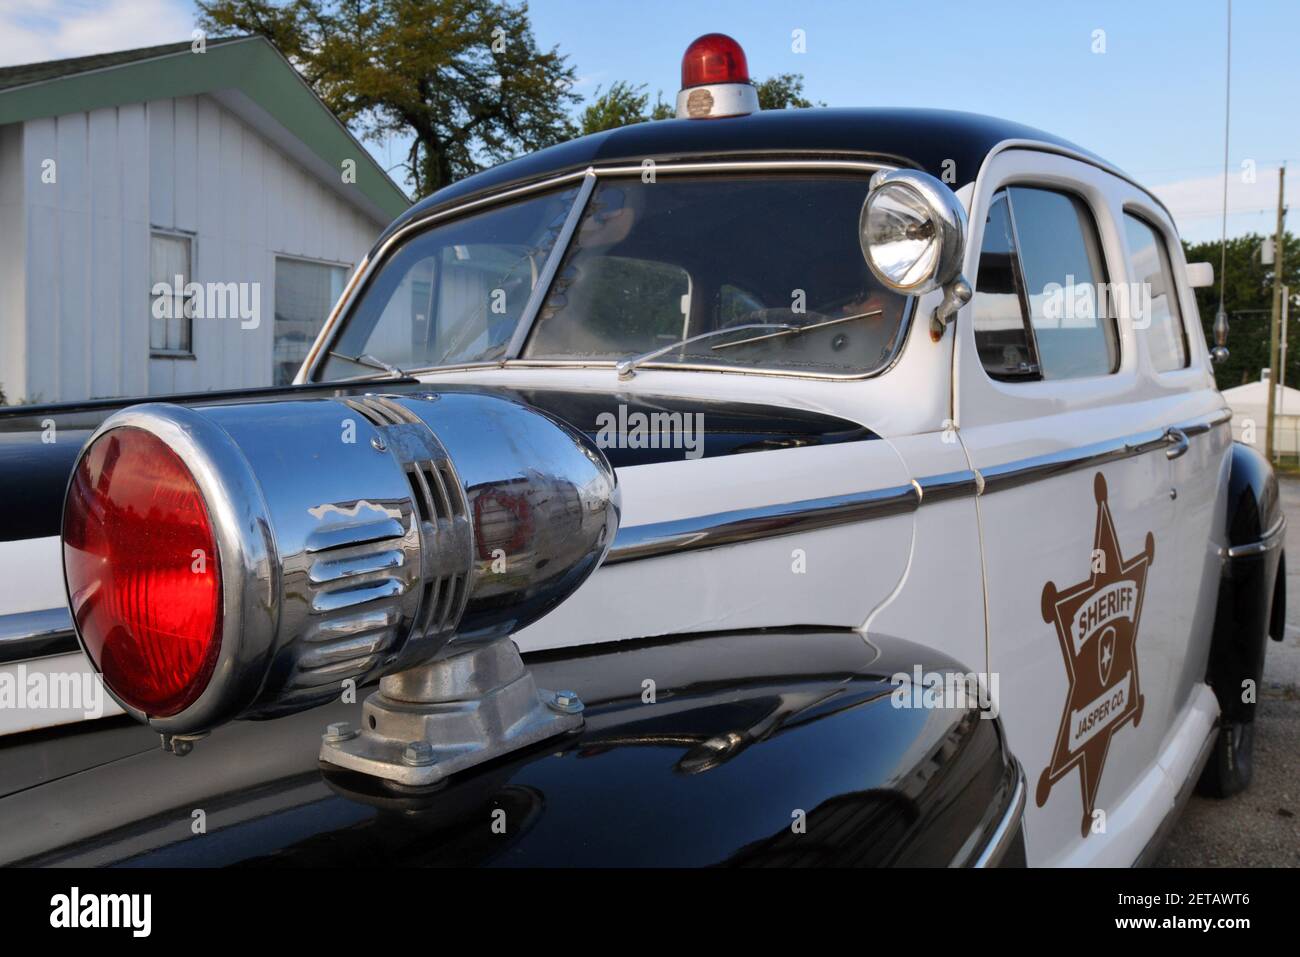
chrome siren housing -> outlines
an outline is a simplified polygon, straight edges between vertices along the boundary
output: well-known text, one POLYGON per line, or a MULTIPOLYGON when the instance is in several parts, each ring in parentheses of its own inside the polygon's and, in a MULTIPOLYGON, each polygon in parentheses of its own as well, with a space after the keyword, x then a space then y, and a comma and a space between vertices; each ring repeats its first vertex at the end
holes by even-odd
POLYGON ((166 404, 137 405, 109 417, 86 444, 121 426, 147 430, 162 439, 190 469, 211 512, 222 575, 221 649, 211 681, 191 706, 168 718, 129 712, 165 734, 192 734, 238 717, 266 717, 297 711, 338 697, 348 679, 359 684, 427 662, 453 641, 466 646, 498 639, 540 618, 570 595, 601 562, 618 528, 618 493, 613 469, 588 437, 538 410, 490 394, 454 393, 269 402, 189 408, 166 404))

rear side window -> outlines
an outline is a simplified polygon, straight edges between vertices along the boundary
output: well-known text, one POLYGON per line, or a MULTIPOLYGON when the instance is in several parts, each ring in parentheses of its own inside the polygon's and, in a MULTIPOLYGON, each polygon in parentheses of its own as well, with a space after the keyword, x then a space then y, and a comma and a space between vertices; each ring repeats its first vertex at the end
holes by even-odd
POLYGON ((1132 280, 1138 284, 1133 312, 1134 322, 1138 328, 1145 328, 1149 352, 1155 369, 1162 372, 1185 368, 1189 360, 1189 350, 1167 248, 1160 234, 1145 221, 1126 212, 1124 221, 1131 262, 1132 280))
POLYGON ((1104 375, 1114 372, 1119 366, 1118 337, 1095 223, 1086 205, 1074 196, 1058 191, 1026 187, 1011 187, 996 195, 986 227, 974 305, 976 342, 983 364, 991 376, 1002 379, 1066 379, 1104 375))

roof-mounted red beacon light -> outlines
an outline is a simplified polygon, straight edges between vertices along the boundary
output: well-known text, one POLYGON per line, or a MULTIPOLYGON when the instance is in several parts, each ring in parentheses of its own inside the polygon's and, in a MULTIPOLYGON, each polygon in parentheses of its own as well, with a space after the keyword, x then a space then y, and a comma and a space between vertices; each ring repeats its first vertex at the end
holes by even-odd
POLYGON ((699 37, 688 46, 681 63, 682 88, 677 95, 676 117, 696 119, 746 115, 759 110, 757 94, 750 81, 747 61, 743 48, 732 37, 719 33, 710 33, 699 37))
POLYGON ((732 38, 722 33, 711 33, 699 37, 689 45, 683 57, 681 68, 681 85, 683 89, 718 83, 750 83, 746 57, 742 47, 732 38))

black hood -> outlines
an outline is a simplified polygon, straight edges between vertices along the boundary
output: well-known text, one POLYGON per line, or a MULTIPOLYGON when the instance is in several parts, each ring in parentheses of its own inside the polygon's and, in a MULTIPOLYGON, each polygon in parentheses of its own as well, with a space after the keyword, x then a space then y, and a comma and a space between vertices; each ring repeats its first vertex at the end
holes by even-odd
POLYGON ((706 457, 868 440, 879 437, 855 422, 818 412, 756 404, 622 394, 491 387, 480 385, 434 385, 408 379, 275 387, 13 408, 0 411, 0 542, 59 535, 62 505, 69 474, 82 446, 96 427, 116 411, 147 401, 193 406, 340 397, 374 393, 473 392, 498 394, 535 407, 589 435, 616 469, 684 459, 682 448, 609 447, 599 439, 603 428, 637 414, 700 415, 687 421, 689 429, 698 423, 699 457, 706 457))

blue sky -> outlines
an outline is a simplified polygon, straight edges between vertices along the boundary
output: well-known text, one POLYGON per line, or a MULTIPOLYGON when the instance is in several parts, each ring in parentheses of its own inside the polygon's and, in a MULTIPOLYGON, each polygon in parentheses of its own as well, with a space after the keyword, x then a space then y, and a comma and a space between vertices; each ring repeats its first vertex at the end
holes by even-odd
MULTIPOLYGON (((805 74, 807 95, 833 106, 878 105, 945 107, 1003 116, 1055 132, 1112 160, 1160 193, 1172 207, 1185 238, 1217 238, 1223 146, 1225 0, 1098 0, 1045 3, 1005 0, 871 3, 842 0, 658 0, 651 4, 621 0, 533 0, 530 7, 538 41, 566 52, 580 75, 579 92, 588 97, 618 78, 646 85, 671 100, 677 89, 680 54, 693 37, 712 30, 726 31, 743 43, 756 78, 787 71, 805 74), (804 30, 807 52, 792 52, 794 30, 804 30), (1093 52, 1095 31, 1104 31, 1105 53, 1093 52)), ((1300 55, 1300 3, 1277 0, 1236 0, 1233 19, 1233 106, 1229 190, 1229 233, 1272 230, 1278 163, 1290 161, 1289 201, 1300 199, 1300 55), (1242 162, 1255 163, 1256 182, 1243 182, 1242 162)), ((0 65, 185 39, 194 23, 190 0, 5 0, 0 8, 0 65)), ((389 165, 383 145, 373 149, 389 165)))

